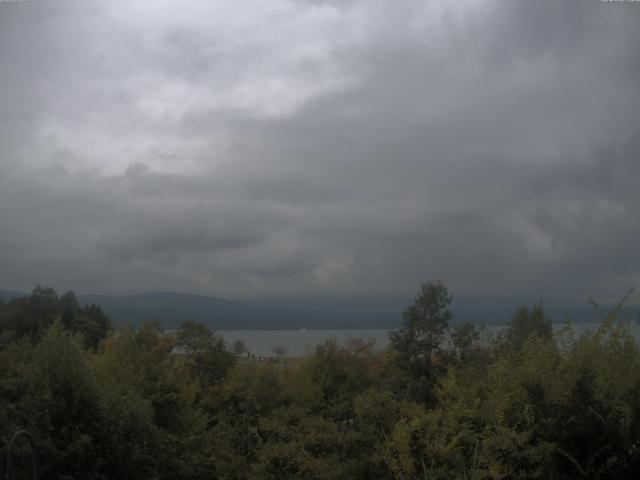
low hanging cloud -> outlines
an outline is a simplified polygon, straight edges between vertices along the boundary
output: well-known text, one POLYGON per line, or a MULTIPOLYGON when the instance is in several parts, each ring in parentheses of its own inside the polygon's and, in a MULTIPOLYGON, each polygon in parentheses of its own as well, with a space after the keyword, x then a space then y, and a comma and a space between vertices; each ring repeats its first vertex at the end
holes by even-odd
POLYGON ((238 298, 304 296, 411 296, 419 281, 442 278, 456 294, 572 300, 592 294, 616 298, 640 277, 640 258, 635 251, 640 232, 640 120, 640 29, 640 7, 633 3, 589 1, 543 2, 292 1, 276 0, 221 2, 80 1, 32 2, 0 4, 0 125, 0 288, 27 289, 39 282, 63 289, 119 293, 157 289, 186 291, 238 298))

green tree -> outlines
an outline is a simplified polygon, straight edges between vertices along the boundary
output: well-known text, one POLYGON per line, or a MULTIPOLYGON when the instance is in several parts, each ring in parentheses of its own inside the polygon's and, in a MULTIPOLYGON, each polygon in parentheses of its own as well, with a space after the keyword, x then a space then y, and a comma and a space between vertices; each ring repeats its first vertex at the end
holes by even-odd
POLYGON ((212 329, 201 323, 191 320, 185 320, 181 325, 176 332, 176 346, 183 349, 188 353, 195 353, 206 349, 218 340, 218 339, 215 333, 212 329))
POLYGON ((30 296, 14 299, 6 305, 0 308, 0 345, 16 338, 28 338, 33 344, 38 343, 44 334, 56 320, 60 320, 64 329, 74 333, 82 333, 84 347, 95 348, 108 334, 111 329, 111 323, 108 316, 96 305, 81 307, 75 294, 70 291, 59 297, 53 289, 37 286, 33 291, 30 296))
POLYGON ((121 329, 103 343, 93 363, 108 419, 105 429, 112 442, 109 449, 110 461, 104 468, 107 478, 197 478, 191 467, 196 467, 200 451, 199 442, 206 426, 206 417, 197 404, 199 390, 186 363, 184 355, 172 353, 175 340, 172 335, 165 335, 152 324, 146 324, 138 330, 127 328, 121 329))
POLYGON ((210 417, 209 422, 210 426, 207 449, 215 470, 214 478, 232 478, 236 479, 261 478, 249 474, 249 467, 255 460, 256 450, 262 441, 257 431, 260 420, 271 415, 274 409, 287 406, 289 401, 286 395, 279 369, 273 365, 250 362, 237 362, 221 383, 209 389, 207 397, 203 399, 203 405, 210 417))
POLYGON ((530 309, 526 306, 522 306, 518 308, 504 334, 504 339, 509 346, 516 348, 521 348, 526 340, 532 335, 536 336, 543 339, 551 339, 553 335, 552 323, 550 318, 546 313, 541 301, 530 309))
POLYGON ((301 406, 311 414, 322 416, 335 421, 344 421, 353 417, 353 400, 356 395, 364 391, 371 386, 371 381, 369 363, 370 350, 355 351, 339 346, 335 339, 331 339, 322 344, 317 346, 313 355, 306 358, 299 364, 291 381, 293 395, 300 401, 301 406))
POLYGON ((218 382, 224 377, 235 362, 235 356, 226 349, 224 339, 207 326, 191 320, 186 320, 176 333, 176 347, 181 348, 188 359, 193 373, 198 380, 202 388, 206 390, 210 386, 218 382))
POLYGON ((433 281, 421 284, 419 293, 413 304, 407 307, 403 313, 403 322, 401 328, 397 331, 390 333, 391 344, 396 353, 396 364, 409 375, 414 380, 408 387, 410 396, 425 401, 433 400, 432 392, 434 379, 434 368, 436 357, 441 352, 444 335, 448 328, 452 315, 449 307, 453 298, 443 283, 438 281, 433 281))
POLYGON ((233 353, 236 357, 240 357, 244 355, 249 353, 249 349, 248 348, 243 340, 237 340, 233 343, 232 347, 232 351, 233 353))
POLYGON ((92 304, 79 309, 75 319, 75 330, 82 333, 85 346, 89 348, 96 348, 102 340, 107 337, 112 328, 110 319, 99 306, 92 304))
POLYGON ((12 336, 20 338, 27 338, 34 344, 38 342, 55 320, 60 318, 61 311, 58 297, 54 289, 37 286, 32 292, 30 296, 13 299, 3 310, 0 329, 5 332, 11 332, 12 336))
POLYGON ((60 475, 71 474, 75 477, 95 478, 99 464, 98 459, 103 456, 99 451, 101 444, 100 433, 102 429, 102 406, 94 377, 91 371, 86 352, 82 349, 81 337, 63 329, 62 321, 56 320, 34 351, 34 375, 32 380, 37 386, 34 401, 34 413, 37 428, 42 438, 41 442, 43 454, 43 473, 46 478, 55 473, 55 479, 60 475))
POLYGON ((451 342, 455 353, 459 360, 464 362, 471 353, 473 352, 480 337, 480 332, 476 326, 469 322, 466 322, 453 328, 451 334, 451 342))

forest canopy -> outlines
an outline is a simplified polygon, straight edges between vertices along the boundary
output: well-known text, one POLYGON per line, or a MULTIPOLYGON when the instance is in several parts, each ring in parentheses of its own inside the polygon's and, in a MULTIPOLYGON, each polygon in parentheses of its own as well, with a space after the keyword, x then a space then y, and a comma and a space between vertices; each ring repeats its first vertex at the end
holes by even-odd
POLYGON ((121 478, 160 479, 417 479, 432 478, 493 479, 636 478, 640 471, 640 350, 621 308, 604 315, 596 328, 579 334, 569 320, 555 331, 542 303, 520 307, 502 333, 491 337, 473 324, 451 325, 451 294, 440 281, 422 284, 414 303, 405 308, 402 326, 391 334, 390 346, 381 351, 371 342, 358 338, 343 346, 330 339, 302 358, 289 358, 281 351, 276 362, 263 363, 251 358, 241 346, 227 345, 219 334, 195 322, 186 320, 177 331, 165 332, 151 322, 140 328, 112 329, 108 318, 98 306, 80 306, 72 291, 59 296, 52 289, 37 287, 30 296, 0 304, 0 456, 5 459, 7 442, 15 430, 24 428, 32 433, 40 457, 42 478, 110 479, 121 478))

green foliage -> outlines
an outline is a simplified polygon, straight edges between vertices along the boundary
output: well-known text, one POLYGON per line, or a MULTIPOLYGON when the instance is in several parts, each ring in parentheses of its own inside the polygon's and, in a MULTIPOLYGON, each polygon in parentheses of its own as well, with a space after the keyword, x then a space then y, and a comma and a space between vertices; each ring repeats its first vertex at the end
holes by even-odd
POLYGON ((188 359, 187 363, 192 373, 199 381, 203 389, 215 384, 224 377, 235 361, 234 355, 227 350, 223 339, 212 330, 204 325, 189 320, 184 322, 177 332, 175 347, 182 350, 188 359))
POLYGON ((37 286, 28 297, 12 299, 8 304, 0 304, 0 348, 16 339, 27 338, 33 343, 37 343, 56 320, 60 320, 65 329, 82 335, 82 341, 86 347, 96 348, 101 340, 105 338, 111 329, 111 324, 109 319, 100 308, 95 305, 81 307, 74 293, 68 292, 59 297, 53 289, 37 286))
POLYGON ((231 350, 236 357, 239 357, 249 353, 249 350, 244 341, 240 340, 238 340, 233 343, 231 350))
POLYGON ((533 335, 545 339, 550 339, 553 334, 551 319, 547 315, 541 302, 529 309, 526 305, 518 308, 508 327, 504 332, 503 339, 506 345, 511 348, 521 348, 527 339, 533 335))
POLYGON ((63 324, 57 319, 34 351, 34 379, 39 388, 35 410, 45 413, 37 419, 38 431, 47 432, 47 438, 42 442, 52 469, 61 473, 79 476, 88 471, 95 475, 95 466, 91 459, 95 457, 99 446, 99 440, 93 437, 100 433, 101 419, 101 403, 96 383, 90 369, 87 355, 82 349, 82 336, 63 329, 63 324))
POLYGON ((183 458, 188 456, 189 450, 188 438, 202 434, 206 423, 205 415, 196 406, 198 388, 187 372, 184 358, 171 353, 175 343, 175 338, 161 334, 152 324, 147 324, 137 331, 127 328, 120 331, 106 342, 100 355, 95 358, 94 369, 98 378, 107 413, 109 437, 114 440, 111 453, 119 461, 110 463, 112 478, 118 478, 132 471, 141 477, 169 478, 172 474, 178 477, 183 466, 176 457, 177 452, 183 458))
POLYGON ((442 282, 430 282, 421 284, 420 291, 413 304, 407 307, 403 313, 403 320, 402 327, 397 331, 390 333, 391 344, 395 354, 394 358, 399 369, 404 371, 403 379, 408 397, 429 404, 435 400, 433 388, 437 371, 436 357, 442 354, 442 344, 452 316, 449 306, 452 301, 452 296, 442 282))
POLYGON ((405 322, 388 350, 377 352, 372 343, 356 339, 342 347, 334 339, 318 346, 311 355, 269 365, 233 354, 210 328, 188 321, 175 333, 162 332, 152 323, 135 330, 127 327, 88 342, 83 317, 91 314, 79 306, 72 293, 58 297, 50 290, 37 288, 28 300, 0 305, 3 333, 0 349, 0 450, 14 431, 23 427, 33 432, 41 454, 43 479, 67 475, 92 480, 115 478, 148 479, 428 479, 603 479, 636 478, 640 473, 640 349, 626 320, 620 319, 621 307, 606 315, 599 327, 578 335, 569 321, 554 335, 542 306, 519 309, 505 332, 494 341, 480 342, 476 327, 466 324, 454 328, 446 338, 451 296, 441 284, 425 284, 416 302, 405 311, 405 322), (428 401, 414 392, 429 392, 428 401))
POLYGON ((454 353, 460 361, 464 361, 477 350, 477 344, 480 338, 480 331, 475 325, 468 322, 466 322, 453 328, 451 334, 451 342, 454 353))
POLYGON ((291 382, 293 395, 299 399, 309 413, 322 416, 337 421, 343 421, 353 416, 353 400, 356 395, 370 386, 372 382, 368 371, 369 367, 369 358, 371 351, 367 349, 354 351, 346 347, 339 346, 336 340, 332 339, 316 347, 315 354, 307 358, 299 365, 291 382))

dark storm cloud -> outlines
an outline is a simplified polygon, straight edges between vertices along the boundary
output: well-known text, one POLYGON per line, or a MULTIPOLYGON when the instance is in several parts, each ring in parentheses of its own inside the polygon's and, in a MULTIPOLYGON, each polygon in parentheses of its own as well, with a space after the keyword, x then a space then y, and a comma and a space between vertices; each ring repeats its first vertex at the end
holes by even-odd
POLYGON ((572 298, 589 293, 615 296, 637 281, 640 266, 634 247, 640 234, 639 153, 640 7, 633 3, 567 2, 293 2, 275 0, 242 4, 187 2, 178 9, 169 2, 62 2, 56 6, 34 2, 0 5, 1 154, 0 161, 0 280, 6 288, 27 288, 38 282, 84 291, 185 290, 225 296, 350 295, 410 295, 420 280, 440 278, 459 294, 572 298))

